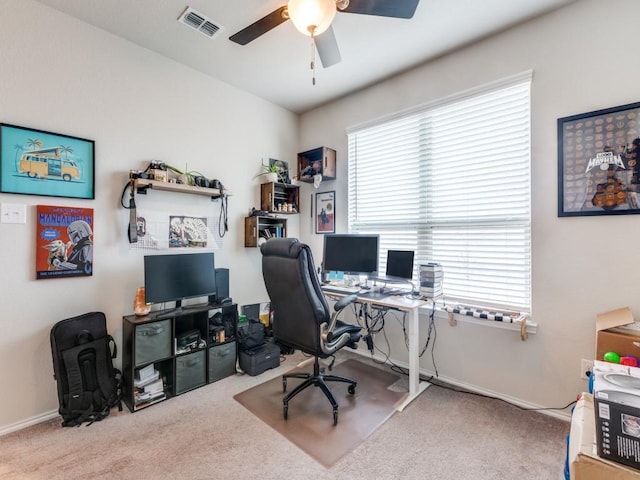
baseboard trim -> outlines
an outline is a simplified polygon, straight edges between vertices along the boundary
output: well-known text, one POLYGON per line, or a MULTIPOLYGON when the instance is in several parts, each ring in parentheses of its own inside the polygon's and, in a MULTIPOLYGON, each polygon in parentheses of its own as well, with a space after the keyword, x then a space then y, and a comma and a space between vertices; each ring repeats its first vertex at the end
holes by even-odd
POLYGON ((24 420, 19 422, 0 427, 0 437, 5 435, 40 423, 51 420, 59 416, 58 410, 54 410, 24 420))
MULTIPOLYGON (((443 382, 459 388, 490 397, 495 398, 520 407, 531 410, 536 410, 546 415, 569 422, 571 419, 571 413, 565 412, 554 410, 541 410, 548 407, 538 405, 513 397, 497 392, 485 389, 476 385, 466 383, 444 376, 440 375, 436 378, 443 382)), ((367 358, 372 358, 371 354, 365 350, 358 349, 349 351, 367 358)), ((420 374, 424 379, 435 375, 435 372, 431 372, 420 368, 420 374)), ((408 370, 408 363, 393 360, 393 363, 408 370)), ((384 362, 387 358, 381 355, 372 355, 376 361, 384 362)))

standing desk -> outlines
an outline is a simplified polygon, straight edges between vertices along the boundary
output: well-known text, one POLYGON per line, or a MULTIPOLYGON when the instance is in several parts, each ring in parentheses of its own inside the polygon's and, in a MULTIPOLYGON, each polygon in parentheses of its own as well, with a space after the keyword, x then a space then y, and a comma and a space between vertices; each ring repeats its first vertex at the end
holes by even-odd
POLYGON ((375 299, 360 296, 357 291, 356 293, 328 291, 333 287, 329 287, 323 290, 325 295, 339 298, 353 294, 359 295, 355 302, 380 307, 386 307, 408 312, 409 318, 409 329, 408 333, 409 347, 409 391, 407 397, 400 404, 396 410, 403 411, 406 407, 411 402, 430 385, 428 382, 420 381, 419 370, 419 361, 420 357, 419 348, 420 327, 419 320, 419 308, 429 303, 427 301, 419 299, 411 299, 404 296, 392 296, 375 299))

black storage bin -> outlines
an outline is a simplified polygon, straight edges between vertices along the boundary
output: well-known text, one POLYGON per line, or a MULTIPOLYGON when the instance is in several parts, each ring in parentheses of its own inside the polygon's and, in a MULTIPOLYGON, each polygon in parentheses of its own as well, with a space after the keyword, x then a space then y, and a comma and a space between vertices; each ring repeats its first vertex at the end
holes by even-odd
POLYGON ((268 342, 251 350, 239 351, 239 363, 241 369, 252 376, 258 375, 269 369, 278 367, 280 363, 280 348, 272 343, 268 342))
POLYGON ((204 349, 196 352, 177 357, 176 360, 176 383, 175 388, 176 394, 180 394, 192 389, 206 384, 206 353, 204 349))
POLYGON ((231 342, 213 347, 209 348, 209 359, 208 382, 211 383, 236 373, 236 342, 231 342))
POLYGON ((135 326, 135 333, 136 337, 135 344, 135 366, 143 365, 161 359, 172 356, 172 346, 171 319, 159 321, 135 326))

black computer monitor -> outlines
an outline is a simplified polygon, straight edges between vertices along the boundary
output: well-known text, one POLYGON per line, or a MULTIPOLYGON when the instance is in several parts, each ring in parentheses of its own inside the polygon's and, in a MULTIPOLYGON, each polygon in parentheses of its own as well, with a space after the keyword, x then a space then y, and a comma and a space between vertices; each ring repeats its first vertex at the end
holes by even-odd
POLYGON ((324 272, 338 271, 353 275, 359 274, 370 275, 377 273, 378 269, 379 251, 379 235, 367 234, 329 234, 324 236, 324 247, 322 267, 324 272))
POLYGON ((161 303, 171 301, 175 301, 178 308, 182 300, 190 298, 215 295, 216 289, 214 256, 213 252, 201 252, 203 253, 184 254, 150 255, 144 256, 144 274, 146 303, 161 303))
POLYGON ((387 250, 387 256, 386 271, 385 276, 392 278, 406 279, 409 280, 413 277, 414 251, 394 250, 387 250))

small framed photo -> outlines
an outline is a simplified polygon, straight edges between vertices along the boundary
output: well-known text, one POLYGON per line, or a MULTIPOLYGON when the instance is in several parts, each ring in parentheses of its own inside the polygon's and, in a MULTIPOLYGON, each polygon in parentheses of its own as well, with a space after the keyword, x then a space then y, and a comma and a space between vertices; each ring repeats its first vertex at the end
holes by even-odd
POLYGON ((315 232, 318 234, 322 234, 335 233, 335 191, 329 191, 327 192, 322 192, 316 193, 315 210, 315 220, 316 228, 315 232))
POLYGON ((640 213, 640 102, 571 116, 558 119, 558 217, 636 214, 640 213))
POLYGON ((95 148, 94 141, 76 137, 6 124, 0 124, 0 192, 85 199, 95 199, 95 148))

